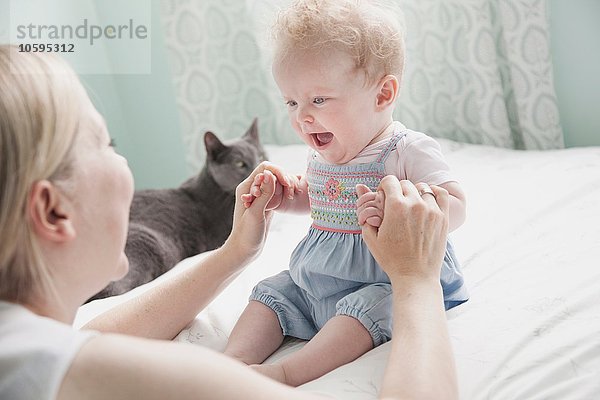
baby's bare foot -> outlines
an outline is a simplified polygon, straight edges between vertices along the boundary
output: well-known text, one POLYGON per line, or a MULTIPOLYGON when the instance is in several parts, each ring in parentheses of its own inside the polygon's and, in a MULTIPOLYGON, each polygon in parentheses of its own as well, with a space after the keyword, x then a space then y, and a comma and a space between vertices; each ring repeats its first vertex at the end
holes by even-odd
POLYGON ((259 373, 277 381, 283 383, 287 385, 285 372, 282 366, 278 364, 254 364, 249 366, 251 368, 259 373))

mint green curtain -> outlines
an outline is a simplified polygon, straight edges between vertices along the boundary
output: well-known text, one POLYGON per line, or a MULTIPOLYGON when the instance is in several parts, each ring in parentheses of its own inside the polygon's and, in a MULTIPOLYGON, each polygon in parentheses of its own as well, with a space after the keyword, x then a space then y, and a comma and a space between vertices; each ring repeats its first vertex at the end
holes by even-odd
MULTIPOLYGON (((410 127, 437 137, 443 137, 465 142, 523 149, 547 149, 563 147, 563 138, 553 81, 548 24, 547 5, 544 0, 398 0, 393 3, 402 9, 406 31, 406 67, 395 117, 410 127)), ((260 135, 265 143, 298 143, 287 121, 286 113, 270 73, 268 29, 278 9, 288 4, 290 0, 163 0, 161 12, 162 20, 187 153, 187 161, 193 169, 202 163, 204 152, 202 140, 204 131, 211 130, 222 137, 235 137, 243 132, 255 116, 259 118, 260 135)))

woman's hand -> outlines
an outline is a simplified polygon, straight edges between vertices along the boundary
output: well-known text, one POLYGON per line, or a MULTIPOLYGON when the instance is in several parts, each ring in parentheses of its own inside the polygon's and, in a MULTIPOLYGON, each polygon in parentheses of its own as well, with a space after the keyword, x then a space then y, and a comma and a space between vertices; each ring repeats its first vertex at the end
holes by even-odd
POLYGON ((267 207, 271 201, 276 191, 277 183, 277 178, 269 169, 270 163, 260 163, 248 177, 237 186, 236 191, 236 201, 234 211, 233 226, 232 231, 224 247, 231 247, 232 251, 239 252, 241 256, 249 262, 259 254, 264 245, 270 221, 272 217, 272 212, 267 207), (260 197, 254 197, 252 202, 248 203, 245 201, 243 196, 248 194, 255 183, 257 176, 260 176, 260 197))
MULTIPOLYGON (((379 195, 379 201, 383 201, 383 218, 378 229, 368 223, 362 225, 363 237, 372 254, 380 265, 390 277, 393 283, 395 278, 406 276, 416 276, 434 279, 438 281, 447 238, 448 226, 448 192, 436 186, 430 186, 434 194, 426 193, 420 195, 418 189, 408 180, 399 181, 395 176, 386 176, 382 180, 378 189, 379 195)), ((363 204, 375 206, 372 202, 378 201, 369 197, 363 204)), ((364 191, 364 187, 359 190, 364 191)))

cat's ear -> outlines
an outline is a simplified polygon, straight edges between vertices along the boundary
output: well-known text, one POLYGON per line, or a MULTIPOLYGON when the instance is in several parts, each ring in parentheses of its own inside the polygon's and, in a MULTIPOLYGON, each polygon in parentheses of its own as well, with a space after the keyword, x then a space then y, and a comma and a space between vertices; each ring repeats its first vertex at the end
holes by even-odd
POLYGON ((244 139, 252 142, 258 144, 259 142, 258 125, 258 121, 256 117, 255 117, 250 127, 243 136, 244 139))
POLYGON ((204 137, 205 146, 208 154, 212 159, 215 159, 217 155, 224 151, 227 148, 213 132, 207 131, 204 137))

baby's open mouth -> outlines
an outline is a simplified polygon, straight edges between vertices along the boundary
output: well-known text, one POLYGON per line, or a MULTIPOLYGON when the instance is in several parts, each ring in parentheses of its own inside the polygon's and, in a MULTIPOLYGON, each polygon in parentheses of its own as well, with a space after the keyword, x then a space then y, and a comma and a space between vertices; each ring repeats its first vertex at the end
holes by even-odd
POLYGON ((312 133, 311 135, 317 147, 325 146, 326 144, 330 143, 333 139, 333 134, 330 132, 321 132, 317 133, 312 133))

